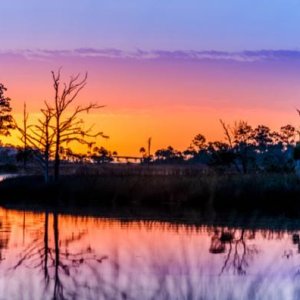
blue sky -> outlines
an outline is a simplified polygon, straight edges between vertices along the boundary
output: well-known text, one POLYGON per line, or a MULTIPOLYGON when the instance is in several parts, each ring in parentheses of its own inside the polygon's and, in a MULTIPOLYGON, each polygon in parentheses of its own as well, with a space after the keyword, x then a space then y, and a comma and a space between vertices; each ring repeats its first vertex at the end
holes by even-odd
POLYGON ((239 51, 244 50, 275 49, 300 49, 300 0, 126 0, 50 0, 11 0, 1 2, 0 34, 1 40, 0 49, 24 49, 28 48, 61 49, 71 49, 84 47, 99 48, 115 48, 127 50, 139 48, 147 50, 156 49, 173 50, 178 49, 239 51))

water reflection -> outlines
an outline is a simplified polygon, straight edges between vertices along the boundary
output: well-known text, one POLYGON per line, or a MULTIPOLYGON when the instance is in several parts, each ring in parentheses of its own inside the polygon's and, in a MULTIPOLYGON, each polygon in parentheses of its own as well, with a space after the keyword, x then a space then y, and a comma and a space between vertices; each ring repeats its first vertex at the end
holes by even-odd
POLYGON ((78 217, 50 212, 38 213, 29 213, 0 209, 0 298, 9 299, 267 299, 297 299, 300 291, 300 230, 277 230, 227 227, 223 226, 194 226, 178 225, 165 222, 126 222, 98 218, 78 217))
POLYGON ((231 268, 234 274, 242 275, 246 275, 246 271, 249 265, 255 256, 259 252, 256 245, 248 245, 249 240, 255 239, 255 231, 251 230, 250 232, 245 231, 244 229, 240 230, 233 229, 229 230, 222 229, 220 233, 219 230, 215 230, 215 232, 211 239, 211 245, 209 251, 214 254, 226 253, 223 266, 222 266, 220 274, 226 271, 230 271, 231 268), (225 250, 227 245, 227 251, 225 250))
POLYGON ((90 246, 73 253, 69 249, 72 243, 80 241, 86 232, 80 231, 60 239, 59 215, 56 213, 51 214, 52 224, 53 228, 51 237, 49 231, 49 213, 45 211, 44 218, 43 227, 34 233, 34 237, 31 241, 16 258, 16 263, 11 269, 15 271, 24 266, 27 268, 36 269, 42 276, 44 286, 43 290, 43 294, 52 294, 52 299, 73 299, 83 295, 81 289, 90 289, 89 281, 93 278, 87 277, 82 283, 79 279, 78 273, 81 266, 85 266, 85 269, 90 268, 96 277, 97 275, 96 269, 96 263, 100 264, 103 260, 107 258, 105 255, 101 257, 96 255, 90 246))

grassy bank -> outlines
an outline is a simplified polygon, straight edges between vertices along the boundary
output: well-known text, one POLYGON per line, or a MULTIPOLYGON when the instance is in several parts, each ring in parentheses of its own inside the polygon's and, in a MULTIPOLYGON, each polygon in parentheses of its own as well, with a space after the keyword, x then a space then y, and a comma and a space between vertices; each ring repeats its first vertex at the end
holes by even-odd
POLYGON ((0 204, 14 204, 37 205, 69 207, 89 207, 97 209, 149 209, 166 212, 201 211, 221 211, 228 212, 237 211, 241 212, 256 211, 279 214, 300 214, 300 184, 294 175, 271 174, 263 175, 214 175, 193 177, 189 176, 95 176, 91 175, 81 176, 63 176, 58 183, 45 185, 42 178, 34 176, 22 177, 8 179, 0 183, 0 204))

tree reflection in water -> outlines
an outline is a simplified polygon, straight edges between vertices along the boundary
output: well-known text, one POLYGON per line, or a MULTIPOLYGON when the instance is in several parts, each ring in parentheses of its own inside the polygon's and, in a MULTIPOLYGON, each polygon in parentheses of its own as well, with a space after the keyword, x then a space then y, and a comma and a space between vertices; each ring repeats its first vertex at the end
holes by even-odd
POLYGON ((214 234, 211 238, 211 244, 209 252, 213 254, 218 254, 225 253, 227 247, 228 249, 227 253, 225 257, 224 263, 221 269, 220 274, 221 275, 226 271, 233 270, 234 274, 242 275, 246 275, 246 270, 250 263, 253 259, 255 255, 259 252, 255 245, 247 245, 247 240, 255 238, 255 231, 246 232, 244 229, 239 230, 235 229, 227 229, 227 230, 223 228, 221 231, 217 229, 215 230, 214 234))
POLYGON ((6 249, 7 249, 9 240, 10 230, 10 224, 8 220, 7 215, 4 215, 0 220, 0 262, 6 259, 5 258, 3 255, 3 250, 6 249))
POLYGON ((93 278, 95 283, 101 283, 100 273, 96 264, 101 264, 103 260, 108 259, 108 256, 100 256, 95 255, 93 249, 89 247, 77 253, 73 253, 69 251, 69 245, 74 242, 79 241, 84 235, 84 231, 60 241, 59 232, 59 217, 57 213, 51 214, 53 221, 53 243, 50 243, 49 230, 49 213, 45 211, 44 218, 44 224, 43 237, 39 234, 25 249, 20 255, 19 259, 11 270, 16 270, 21 266, 25 266, 29 268, 39 269, 43 273, 44 287, 44 294, 47 295, 50 293, 50 288, 52 288, 52 299, 72 299, 77 297, 86 291, 90 293, 92 288, 93 278), (81 282, 79 274, 83 265, 86 273, 88 268, 93 277, 90 276, 81 282), (61 250, 63 244, 65 245, 65 249, 61 250))
MULTIPOLYGON (((1 265, 0 272, 4 272, 0 286, 0 297, 6 294, 8 299, 19 299, 22 294, 24 299, 180 299, 272 299, 277 298, 286 299, 300 287, 300 282, 296 282, 294 276, 299 264, 299 255, 289 256, 289 260, 282 254, 291 249, 296 253, 300 244, 299 232, 293 227, 293 231, 251 228, 244 229, 224 226, 197 226, 155 221, 125 221, 67 215, 60 215, 56 213, 44 212, 26 217, 26 224, 22 213, 14 213, 9 219, 12 225, 12 235, 0 243, 1 247, 8 247, 8 251, 3 250, 3 255, 6 259, 1 265), (1 283, 6 284, 3 294, 1 283)), ((0 229, 0 241, 2 232, 3 225, 0 229)))

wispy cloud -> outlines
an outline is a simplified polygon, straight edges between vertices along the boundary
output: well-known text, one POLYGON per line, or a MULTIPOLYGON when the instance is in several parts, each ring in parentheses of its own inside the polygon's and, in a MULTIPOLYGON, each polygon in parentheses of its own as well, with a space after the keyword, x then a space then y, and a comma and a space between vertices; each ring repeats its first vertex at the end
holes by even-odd
POLYGON ((12 56, 21 56, 28 59, 53 59, 57 57, 85 57, 119 59, 151 60, 170 60, 203 61, 225 61, 246 62, 244 63, 263 61, 300 60, 300 51, 296 50, 270 50, 248 51, 236 52, 214 51, 196 51, 192 50, 188 51, 180 51, 182 50, 174 51, 157 50, 147 51, 139 49, 133 51, 125 51, 117 49, 105 49, 83 48, 71 50, 47 50, 43 49, 29 50, 30 49, 22 50, 18 50, 0 51, 1 56, 7 55, 12 56))

